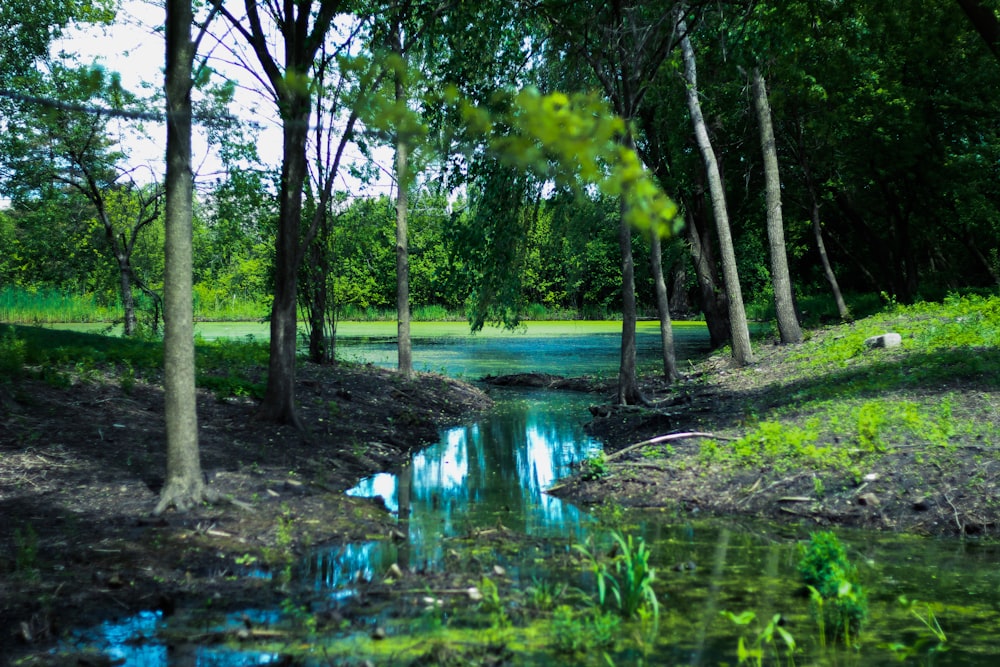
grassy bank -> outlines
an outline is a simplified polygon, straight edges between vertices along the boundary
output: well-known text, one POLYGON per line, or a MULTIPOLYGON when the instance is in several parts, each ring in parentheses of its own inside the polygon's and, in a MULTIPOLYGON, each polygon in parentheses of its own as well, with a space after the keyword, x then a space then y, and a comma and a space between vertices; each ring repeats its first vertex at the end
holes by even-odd
POLYGON ((952 296, 942 303, 899 306, 856 322, 811 330, 802 345, 786 346, 760 340, 755 347, 755 363, 734 369, 725 350, 698 364, 686 382, 670 387, 665 406, 597 421, 592 428, 616 449, 660 434, 665 421, 672 432, 688 431, 709 434, 637 448, 587 467, 589 478, 574 492, 582 502, 606 498, 609 479, 617 485, 616 497, 623 503, 705 509, 719 513, 745 513, 866 527, 934 533, 1000 534, 1000 398, 1000 297, 952 296), (899 334, 901 345, 887 348, 870 345, 869 338, 890 332, 899 334))

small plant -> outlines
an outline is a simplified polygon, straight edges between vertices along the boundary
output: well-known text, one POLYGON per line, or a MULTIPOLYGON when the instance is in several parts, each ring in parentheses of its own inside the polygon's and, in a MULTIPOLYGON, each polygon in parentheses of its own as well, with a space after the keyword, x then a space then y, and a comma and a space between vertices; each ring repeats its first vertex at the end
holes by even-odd
POLYGON ((586 481, 597 480, 606 477, 609 473, 606 457, 603 452, 599 452, 583 460, 580 464, 580 474, 582 479, 586 481))
POLYGON ((551 629, 552 633, 551 646, 556 653, 571 656, 575 656, 589 653, 596 649, 609 648, 613 647, 620 628, 621 620, 619 616, 595 608, 579 614, 570 605, 559 605, 554 611, 551 629))
POLYGON ((134 390, 136 382, 135 371, 131 363, 125 360, 120 377, 120 385, 123 392, 127 395, 131 395, 134 390))
MULTIPOLYGON (((748 643, 743 635, 739 636, 737 650, 739 665, 753 665, 760 667, 764 664, 764 659, 766 652, 770 651, 776 664, 780 664, 780 653, 776 640, 777 635, 785 644, 785 655, 787 664, 794 665, 794 654, 796 647, 796 643, 792 635, 781 625, 782 614, 775 614, 766 626, 757 630, 756 634, 748 643)), ((756 614, 751 611, 746 611, 738 615, 728 611, 721 611, 721 615, 739 626, 746 627, 756 620, 756 614)))
POLYGON ((15 378, 20 375, 27 358, 27 346, 25 341, 18 338, 13 327, 7 327, 0 337, 0 378, 6 377, 15 378))
POLYGON ((525 589, 526 596, 526 601, 529 606, 539 611, 547 611, 553 609, 556 603, 565 593, 567 588, 566 584, 555 584, 543 579, 533 578, 533 583, 525 589))
POLYGON ((885 645, 896 657, 901 662, 913 657, 918 656, 929 643, 936 642, 927 651, 929 661, 937 654, 942 653, 948 650, 947 637, 940 625, 930 605, 925 603, 923 613, 920 611, 918 602, 902 596, 898 600, 901 606, 909 610, 911 614, 921 622, 927 632, 912 645, 908 645, 900 642, 893 642, 885 645))
POLYGON ((34 579, 38 574, 38 537, 32 526, 28 524, 23 532, 19 529, 14 529, 14 543, 16 548, 15 561, 15 571, 25 578, 34 579))
POLYGON ((497 629, 502 628, 507 628, 510 623, 496 584, 492 579, 484 576, 480 584, 479 589, 482 595, 482 598, 478 607, 489 615, 492 627, 497 629))
POLYGON ((597 579, 597 602, 600 607, 611 607, 626 619, 636 618, 643 611, 649 611, 656 625, 659 618, 659 601, 652 585, 655 580, 655 569, 649 563, 651 553, 642 538, 635 541, 631 535, 626 537, 616 530, 610 534, 615 542, 616 552, 610 563, 599 559, 596 554, 584 545, 576 545, 576 549, 582 554, 589 564, 597 579))
POLYGON ((851 646, 855 642, 868 613, 867 595, 859 584, 856 567, 848 560, 845 548, 833 532, 820 532, 811 534, 809 545, 803 549, 798 568, 801 579, 810 591, 815 616, 820 626, 821 641, 825 644, 828 630, 833 638, 842 638, 846 646, 851 646))

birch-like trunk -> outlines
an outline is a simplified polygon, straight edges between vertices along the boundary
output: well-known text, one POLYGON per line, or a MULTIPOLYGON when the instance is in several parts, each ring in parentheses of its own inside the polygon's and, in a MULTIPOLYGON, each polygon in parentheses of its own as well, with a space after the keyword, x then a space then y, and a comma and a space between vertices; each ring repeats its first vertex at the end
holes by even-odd
POLYGON ((769 244, 772 283, 774 294, 776 314, 780 338, 782 344, 802 343, 803 336, 795 310, 785 244, 780 191, 781 187, 775 139, 765 81, 759 68, 754 68, 752 75, 752 88, 756 113, 760 132, 765 180, 766 222, 769 244))
POLYGON ((749 332, 737 268, 723 186, 716 158, 702 113, 698 94, 695 56, 684 20, 679 20, 678 29, 683 36, 681 43, 687 89, 687 101, 699 150, 704 161, 720 247, 728 306, 733 359, 734 363, 741 366, 753 362, 753 357, 749 332))

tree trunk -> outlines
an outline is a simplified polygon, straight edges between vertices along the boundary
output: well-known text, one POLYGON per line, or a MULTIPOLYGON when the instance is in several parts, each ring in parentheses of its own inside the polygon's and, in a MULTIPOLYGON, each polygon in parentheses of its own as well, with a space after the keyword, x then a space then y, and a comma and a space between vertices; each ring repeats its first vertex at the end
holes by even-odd
POLYGON ((645 400, 638 388, 636 365, 636 306, 633 257, 631 239, 632 228, 626 220, 624 199, 621 200, 619 239, 622 261, 622 328, 618 399, 620 405, 643 404, 645 400))
POLYGON ((124 321, 123 332, 125 336, 132 336, 136 333, 137 327, 137 318, 136 314, 134 296, 132 288, 131 273, 127 259, 119 256, 118 260, 119 270, 119 285, 122 304, 124 321))
POLYGON ((765 81, 759 67, 755 67, 752 74, 752 89, 760 131, 764 166, 767 230, 770 248, 771 274, 780 339, 783 344, 802 343, 803 335, 796 315, 788 266, 783 227, 781 200, 781 187, 775 139, 765 81))
POLYGON ((710 337, 710 345, 714 350, 726 344, 730 337, 730 330, 727 305, 724 291, 718 289, 716 279, 717 273, 709 236, 707 222, 703 220, 704 207, 699 203, 699 209, 695 210, 690 206, 685 207, 686 228, 690 253, 695 270, 698 289, 698 299, 705 318, 710 337))
MULTIPOLYGON (((408 379, 412 374, 412 357, 410 331, 408 236, 408 147, 405 139, 401 135, 396 138, 396 179, 397 183, 396 214, 396 253, 397 313, 398 331, 397 335, 398 369, 408 379)), ((405 104, 405 91, 401 73, 397 72, 395 79, 395 95, 397 104, 405 104)), ((402 58, 402 49, 397 34, 396 45, 402 58)))
POLYGON ((166 480, 154 512, 157 516, 172 506, 183 512, 217 496, 204 485, 200 462, 196 400, 192 284, 192 219, 193 179, 191 165, 191 78, 194 49, 190 36, 192 17, 191 0, 166 0, 166 83, 167 121, 164 302, 164 375, 167 464, 166 480))
POLYGON ((993 9, 985 4, 980 0, 957 0, 957 4, 960 6, 995 58, 1000 59, 1000 23, 993 9))
POLYGON ((678 31, 684 35, 681 42, 687 88, 687 100, 698 146, 705 164, 722 257, 722 262, 728 305, 732 346, 732 357, 735 364, 741 366, 753 362, 752 351, 728 217, 728 213, 718 165, 702 113, 698 96, 695 56, 685 23, 682 19, 678 24, 678 31))
POLYGON ((650 239, 651 270, 653 278, 660 325, 664 379, 671 382, 680 378, 680 374, 677 367, 667 290, 662 268, 662 256, 661 239, 656 229, 652 229, 650 239))
POLYGON ((310 111, 310 100, 307 94, 288 92, 284 105, 283 134, 284 141, 275 263, 275 292, 271 311, 268 379, 264 397, 259 409, 259 416, 265 420, 291 424, 299 430, 303 428, 295 407, 295 377, 297 334, 296 306, 302 206, 302 189, 306 175, 306 141, 310 111))
POLYGON ((686 263, 684 259, 680 258, 673 263, 670 272, 672 289, 669 291, 672 297, 669 301, 669 308, 673 314, 680 314, 682 319, 687 319, 691 311, 690 295, 687 284, 687 276, 686 263))
POLYGON ((811 218, 813 234, 825 276, 831 288, 838 311, 839 316, 842 321, 850 321, 852 317, 844 299, 828 256, 822 230, 819 201, 813 185, 806 176, 811 199, 811 218))

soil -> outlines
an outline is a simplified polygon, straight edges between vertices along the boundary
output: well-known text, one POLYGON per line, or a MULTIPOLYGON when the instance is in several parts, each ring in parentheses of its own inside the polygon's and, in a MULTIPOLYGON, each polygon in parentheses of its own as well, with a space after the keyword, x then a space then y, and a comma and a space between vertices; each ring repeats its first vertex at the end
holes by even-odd
MULTIPOLYGON (((207 600, 234 609, 280 603, 278 587, 231 576, 238 562, 270 563, 278 553, 300 554, 311 546, 394 535, 395 520, 379 502, 346 496, 343 492, 369 473, 393 469, 420 446, 437 440, 438 428, 489 408, 489 397, 472 385, 435 375, 418 374, 411 380, 373 366, 303 367, 298 376, 298 404, 309 433, 257 421, 253 399, 219 399, 205 392, 199 398, 200 444, 205 475, 218 492, 237 501, 206 505, 190 512, 151 517, 165 468, 161 388, 142 380, 127 388, 114 373, 78 380, 65 389, 31 378, 0 386, 0 663, 52 664, 44 652, 69 629, 151 608, 165 612, 207 600)), ((706 439, 697 435, 628 450, 629 445, 658 435, 699 432, 721 439, 744 436, 758 415, 783 405, 783 421, 803 423, 810 415, 793 411, 797 389, 789 347, 761 346, 756 364, 734 369, 726 356, 716 355, 687 369, 688 375, 676 384, 646 377, 641 386, 652 407, 619 407, 612 403, 614 388, 606 382, 531 374, 491 379, 494 383, 592 391, 595 398, 588 430, 606 443, 605 475, 574 475, 551 492, 585 505, 613 502, 624 506, 666 508, 680 515, 752 515, 819 526, 840 525, 928 534, 995 537, 1000 529, 1000 464, 995 443, 957 434, 947 450, 904 444, 891 448, 864 470, 749 468, 706 463, 699 453, 706 439)), ((931 403, 947 392, 955 415, 983 420, 1000 433, 1000 405, 995 378, 965 378, 909 392, 912 401, 931 403)), ((517 536, 493 532, 469 538, 516 545, 517 536)), ((879 350, 885 361, 905 365, 904 351, 879 350)), ((443 581, 440 589, 466 590, 467 580, 443 581)), ((444 577, 459 577, 461 563, 444 577)))
MULTIPOLYGON (((609 401, 591 408, 594 418, 586 430, 606 443, 603 475, 581 472, 549 492, 587 507, 611 501, 626 507, 668 509, 684 515, 743 515, 816 526, 842 526, 940 536, 995 538, 1000 534, 1000 442, 982 433, 1000 434, 1000 398, 995 377, 960 377, 869 398, 894 397, 936 411, 946 395, 955 418, 978 424, 978 435, 957 427, 946 447, 919 441, 893 441, 876 457, 867 457, 859 470, 823 467, 781 469, 775 466, 749 467, 723 464, 700 455, 705 438, 699 435, 628 448, 659 435, 692 433, 709 435, 723 446, 749 433, 761 416, 780 409, 782 425, 805 425, 813 416, 808 409, 796 409, 796 393, 805 388, 844 381, 833 376, 802 377, 801 360, 792 360, 796 347, 771 344, 759 347, 756 362, 744 368, 734 368, 729 357, 719 353, 696 365, 687 377, 673 385, 651 377, 641 384, 644 394, 656 407, 619 407, 609 401)), ((907 373, 918 360, 903 348, 868 350, 888 373, 907 373)), ((844 333, 835 328, 813 332, 814 340, 844 333)), ((848 448, 857 446, 846 433, 832 444, 848 448)), ((969 350, 971 355, 996 355, 996 350, 969 350)))
POLYGON ((194 511, 152 517, 166 466, 162 387, 141 381, 125 385, 113 374, 78 379, 65 389, 27 377, 0 387, 0 664, 51 664, 44 652, 63 632, 143 610, 171 611, 194 601, 216 600, 220 606, 236 608, 245 600, 265 605, 278 587, 248 585, 246 577, 232 577, 235 562, 267 563, 315 545, 390 536, 396 521, 379 502, 344 495, 363 476, 392 469, 408 459, 409 453, 438 439, 438 429, 490 407, 491 400, 475 386, 434 374, 417 374, 409 381, 397 373, 370 366, 341 365, 336 367, 305 365, 297 374, 299 413, 309 433, 256 420, 254 399, 224 399, 200 391, 198 402, 202 467, 211 487, 233 501, 203 506, 194 511), (294 522, 294 531, 280 526, 294 522))

